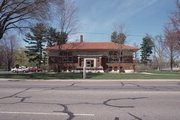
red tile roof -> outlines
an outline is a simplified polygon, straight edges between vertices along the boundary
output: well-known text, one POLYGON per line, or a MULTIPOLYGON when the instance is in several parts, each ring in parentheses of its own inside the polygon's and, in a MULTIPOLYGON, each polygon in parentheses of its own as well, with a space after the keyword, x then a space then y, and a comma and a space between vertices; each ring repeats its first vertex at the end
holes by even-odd
POLYGON ((50 51, 53 50, 59 50, 59 48, 62 50, 73 50, 71 51, 75 50, 80 51, 86 50, 90 51, 97 50, 101 51, 108 50, 115 50, 120 49, 127 50, 131 50, 136 51, 140 49, 135 47, 134 47, 120 44, 111 42, 77 42, 73 43, 69 43, 58 46, 57 44, 57 46, 53 46, 46 49, 46 50, 50 51))

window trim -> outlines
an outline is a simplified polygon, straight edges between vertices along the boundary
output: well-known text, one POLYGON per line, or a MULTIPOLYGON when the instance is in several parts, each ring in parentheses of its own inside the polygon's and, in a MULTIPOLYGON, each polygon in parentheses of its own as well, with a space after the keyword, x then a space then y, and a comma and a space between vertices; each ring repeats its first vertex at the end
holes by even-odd
POLYGON ((96 58, 84 58, 84 67, 91 68, 97 67, 96 66, 96 58), (86 63, 87 65, 87 60, 93 60, 95 62, 93 64, 95 65, 92 67, 87 67, 86 63))

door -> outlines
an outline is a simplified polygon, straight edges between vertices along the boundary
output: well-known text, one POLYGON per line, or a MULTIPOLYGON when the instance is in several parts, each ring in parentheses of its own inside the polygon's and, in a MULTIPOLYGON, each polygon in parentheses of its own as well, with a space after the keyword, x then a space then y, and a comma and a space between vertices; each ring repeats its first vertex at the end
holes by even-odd
POLYGON ((86 60, 86 67, 94 67, 94 60, 86 60))

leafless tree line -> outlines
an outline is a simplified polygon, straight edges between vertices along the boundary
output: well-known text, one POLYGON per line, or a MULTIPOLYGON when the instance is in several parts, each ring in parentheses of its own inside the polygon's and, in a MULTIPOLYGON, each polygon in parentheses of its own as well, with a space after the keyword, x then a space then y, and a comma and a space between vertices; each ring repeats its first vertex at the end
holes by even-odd
POLYGON ((169 18, 170 18, 169 22, 165 24, 164 29, 164 36, 160 35, 157 36, 153 38, 154 44, 154 60, 156 63, 158 69, 161 70, 164 63, 165 63, 169 62, 171 70, 173 70, 173 67, 175 62, 180 55, 180 1, 178 0, 176 2, 177 7, 177 11, 173 12, 170 16, 169 18))
POLYGON ((15 59, 15 51, 17 50, 18 46, 18 42, 15 35, 13 35, 9 37, 4 37, 0 42, 0 56, 1 58, 0 63, 0 67, 1 67, 7 70, 10 70, 13 65, 14 65, 15 59))

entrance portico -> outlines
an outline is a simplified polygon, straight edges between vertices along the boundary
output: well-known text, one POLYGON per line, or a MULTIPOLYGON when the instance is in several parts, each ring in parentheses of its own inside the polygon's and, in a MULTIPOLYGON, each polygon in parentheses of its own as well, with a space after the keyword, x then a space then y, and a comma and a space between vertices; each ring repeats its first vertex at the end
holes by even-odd
POLYGON ((79 67, 77 68, 81 71, 83 67, 85 67, 87 72, 94 72, 92 73, 97 72, 104 72, 103 69, 101 62, 102 64, 102 57, 100 55, 96 56, 90 56, 92 57, 80 55, 78 57, 78 65, 79 67))
POLYGON ((89 68, 96 67, 96 58, 84 58, 84 66, 83 67, 89 68))

